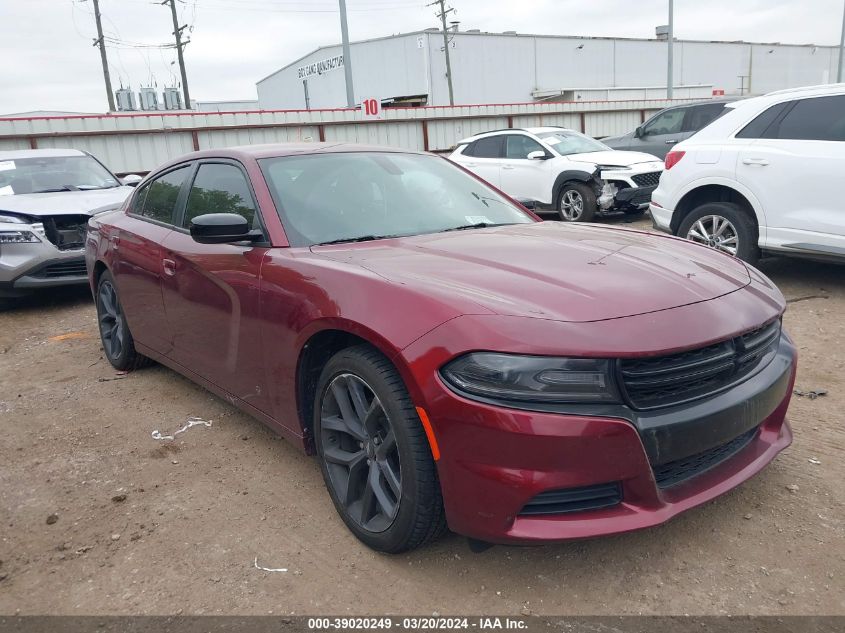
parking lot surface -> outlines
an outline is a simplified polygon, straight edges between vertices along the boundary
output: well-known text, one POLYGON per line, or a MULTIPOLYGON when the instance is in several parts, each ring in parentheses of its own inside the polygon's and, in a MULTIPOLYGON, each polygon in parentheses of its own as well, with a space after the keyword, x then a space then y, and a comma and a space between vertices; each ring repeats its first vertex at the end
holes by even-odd
POLYGON ((254 420, 161 365, 119 376, 102 356, 93 305, 85 288, 29 299, 0 317, 0 613, 45 614, 487 614, 845 614, 845 267, 787 259, 767 259, 759 267, 779 285, 790 303, 784 322, 800 350, 797 390, 828 392, 820 397, 794 397, 789 412, 795 443, 758 476, 732 492, 661 527, 622 536, 533 548, 497 547, 480 554, 471 554, 463 538, 451 534, 425 549, 398 556, 377 555, 360 544, 339 520, 325 490, 318 464, 254 420), (153 430, 170 435, 194 415, 213 424, 193 426, 171 441, 153 439, 153 430))

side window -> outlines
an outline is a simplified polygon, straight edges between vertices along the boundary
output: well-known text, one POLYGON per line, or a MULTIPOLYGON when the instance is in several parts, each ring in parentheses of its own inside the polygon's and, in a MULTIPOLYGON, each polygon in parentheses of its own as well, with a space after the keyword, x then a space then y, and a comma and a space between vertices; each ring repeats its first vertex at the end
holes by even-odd
POLYGON ((143 206, 135 209, 136 213, 148 218, 169 224, 173 223, 173 213, 181 187, 190 170, 187 165, 169 172, 151 182, 146 191, 144 200, 143 206))
POLYGON ((772 138, 773 126, 774 122, 791 103, 785 102, 770 107, 760 114, 735 135, 738 138, 748 138, 752 139, 759 138, 772 138))
POLYGON ((493 136, 491 137, 486 137, 475 141, 472 155, 476 157, 485 158, 502 158, 502 136, 493 136))
POLYGON ((247 180, 242 171, 234 165, 218 163, 206 163, 200 165, 188 196, 185 216, 181 226, 187 228, 194 217, 210 213, 233 213, 245 217, 253 228, 260 228, 260 223, 256 216, 256 210, 247 180))
POLYGON ((838 141, 845 141, 845 95, 836 96, 809 98, 798 101, 794 106, 784 117, 779 124, 777 138, 784 139, 838 141))
POLYGON ((544 148, 536 141, 527 136, 520 134, 510 134, 505 137, 506 141, 506 157, 510 159, 526 159, 528 154, 535 151, 541 151, 545 152, 544 148))
POLYGON ((683 127, 683 132, 696 132, 702 129, 721 116, 725 113, 725 107, 724 103, 716 103, 697 106, 689 108, 685 117, 683 127))
POLYGON ((676 108, 658 114, 645 125, 644 131, 644 135, 647 136, 679 133, 681 131, 685 113, 684 108, 676 108))
POLYGON ((147 194, 149 190, 149 182, 138 189, 133 196, 129 210, 130 213, 141 214, 147 194))

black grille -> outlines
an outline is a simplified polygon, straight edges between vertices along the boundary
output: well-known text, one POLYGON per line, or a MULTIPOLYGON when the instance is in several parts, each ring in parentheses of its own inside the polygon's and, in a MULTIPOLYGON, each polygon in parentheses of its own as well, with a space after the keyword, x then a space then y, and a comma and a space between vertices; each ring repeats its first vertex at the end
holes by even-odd
POLYGON ((75 259, 46 266, 35 274, 36 277, 45 278, 57 278, 71 276, 87 275, 86 266, 84 259, 75 259))
POLYGON ((538 495, 526 504, 520 512, 520 516, 532 516, 558 514, 581 511, 592 510, 609 507, 619 504, 622 499, 621 487, 618 482, 575 488, 547 491, 538 495))
POLYGON ((657 186, 662 172, 658 171, 648 173, 633 175, 632 180, 639 186, 644 187, 657 186))
POLYGON ((683 482, 712 468, 736 454, 752 440, 758 431, 756 427, 724 444, 689 457, 681 459, 653 468, 655 479, 659 487, 665 489, 683 482))
POLYGON ((620 361, 621 380, 631 406, 638 409, 646 409, 672 405, 708 395, 727 387, 745 377, 764 362, 771 359, 780 336, 780 321, 776 321, 735 338, 705 347, 667 356, 624 360, 620 361))
POLYGON ((633 205, 637 205, 644 204, 650 202, 652 195, 652 190, 643 191, 639 191, 635 189, 633 195, 629 198, 628 202, 633 205))

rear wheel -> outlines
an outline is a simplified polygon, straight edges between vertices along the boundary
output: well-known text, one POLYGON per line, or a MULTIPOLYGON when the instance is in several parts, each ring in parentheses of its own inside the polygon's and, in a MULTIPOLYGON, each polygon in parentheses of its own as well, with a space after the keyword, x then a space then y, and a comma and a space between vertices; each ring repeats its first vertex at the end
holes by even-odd
POLYGON ((701 205, 688 214, 681 223, 677 233, 680 236, 700 244, 705 245, 743 260, 754 265, 760 259, 760 250, 758 246, 758 226, 739 205, 728 202, 715 202, 701 205))
POLYGON ((442 534, 446 527, 441 493, 435 465, 423 428, 400 377, 391 363, 373 348, 363 345, 339 351, 325 366, 318 384, 315 406, 314 437, 324 479, 335 507, 348 528, 365 544, 378 551, 397 553, 418 547, 442 534))
POLYGON ((597 203, 596 196, 590 187, 582 183, 565 183, 559 192, 557 208, 561 220, 568 222, 590 222, 597 211, 597 203))
POLYGON ((97 288, 96 303, 99 328, 103 349, 106 357, 112 366, 119 370, 127 371, 139 368, 150 363, 150 359, 135 351, 134 340, 127 324, 126 320, 113 278, 110 272, 104 271, 99 279, 97 288))

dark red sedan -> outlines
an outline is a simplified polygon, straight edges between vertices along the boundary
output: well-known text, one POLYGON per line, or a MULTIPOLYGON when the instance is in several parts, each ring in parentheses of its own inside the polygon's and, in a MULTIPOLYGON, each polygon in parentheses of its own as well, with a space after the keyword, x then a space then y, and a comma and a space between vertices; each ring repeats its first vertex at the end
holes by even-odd
POLYGON ((392 149, 330 144, 298 144, 206 151, 179 158, 147 176, 121 210, 91 219, 86 256, 105 352, 116 369, 136 368, 153 358, 239 406, 319 459, 328 490, 342 520, 367 546, 392 553, 420 546, 449 528, 481 542, 532 543, 617 533, 655 525, 723 493, 757 473, 792 441, 785 417, 796 367, 795 347, 781 326, 785 298, 765 276, 734 258, 683 240, 605 226, 543 223, 505 195, 441 157, 392 149))

